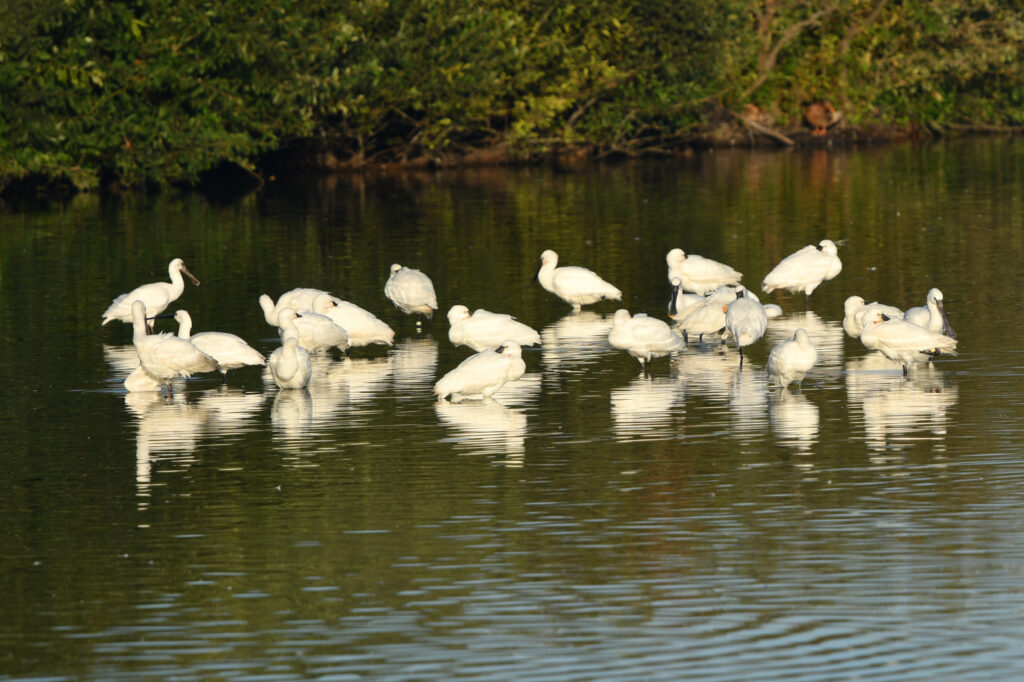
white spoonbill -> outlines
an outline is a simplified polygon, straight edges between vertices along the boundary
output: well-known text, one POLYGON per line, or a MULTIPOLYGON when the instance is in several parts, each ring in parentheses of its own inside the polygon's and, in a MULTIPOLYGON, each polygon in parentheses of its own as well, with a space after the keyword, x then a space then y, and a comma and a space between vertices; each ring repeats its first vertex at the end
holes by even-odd
POLYGON ((385 285, 385 295, 401 311, 408 314, 423 314, 429 319, 438 306, 433 284, 429 277, 419 270, 402 266, 396 263, 391 265, 389 278, 385 285))
POLYGON ((904 375, 908 375, 908 367, 915 364, 927 362, 930 358, 943 354, 956 355, 957 339, 933 332, 901 319, 890 318, 882 312, 875 312, 864 318, 861 339, 866 347, 878 350, 889 359, 901 363, 904 375))
POLYGON ((938 288, 933 288, 928 291, 925 306, 913 307, 907 310, 903 318, 907 322, 920 326, 934 333, 940 333, 952 338, 956 338, 956 334, 949 322, 944 310, 943 301, 943 294, 938 288))
POLYGON ((182 277, 182 273, 188 276, 195 286, 199 286, 200 282, 189 271, 181 258, 175 258, 170 263, 168 267, 170 282, 155 282, 142 285, 129 292, 116 297, 103 315, 102 325, 106 325, 109 321, 118 320, 128 323, 133 323, 132 310, 133 302, 140 299, 145 306, 146 315, 155 316, 163 312, 169 304, 180 297, 184 290, 184 281, 182 277))
POLYGON ((891 318, 899 319, 903 317, 903 311, 896 307, 876 302, 866 304, 863 298, 859 296, 849 296, 844 303, 844 312, 843 327, 847 334, 854 338, 860 338, 863 327, 863 320, 873 312, 881 312, 891 318))
POLYGON ((832 240, 824 239, 817 245, 809 245, 786 257, 767 274, 762 283, 762 288, 767 294, 777 289, 785 289, 794 293, 804 292, 805 296, 805 305, 809 308, 809 296, 822 282, 833 279, 842 271, 842 264, 837 254, 837 246, 832 240))
POLYGON ((504 340, 512 339, 522 346, 535 345, 541 342, 540 334, 532 328, 518 321, 511 315, 491 312, 483 309, 478 309, 471 314, 465 305, 458 304, 451 307, 447 315, 450 323, 449 338, 454 345, 466 345, 476 351, 498 347, 504 340))
POLYGON ((147 374, 171 390, 170 380, 179 377, 190 377, 193 373, 210 372, 220 369, 215 359, 200 350, 190 342, 168 333, 147 334, 146 310, 144 302, 136 299, 132 305, 133 341, 142 366, 147 374))
POLYGON ((707 334, 722 334, 726 329, 726 310, 728 306, 735 298, 735 289, 728 287, 720 287, 704 298, 703 302, 696 306, 678 323, 678 327, 682 331, 684 340, 688 342, 690 336, 698 335, 699 342, 703 342, 703 336, 707 334))
POLYGON ((735 298, 727 307, 725 317, 725 326, 733 338, 739 350, 740 360, 740 369, 742 369, 744 358, 743 348, 754 343, 762 338, 767 327, 767 316, 764 308, 756 299, 749 296, 747 291, 741 287, 736 292, 735 298))
POLYGON ((625 309, 618 309, 614 315, 612 328, 608 336, 608 340, 611 346, 624 350, 639 361, 642 368, 646 369, 646 363, 653 359, 681 351, 685 348, 685 341, 673 331, 667 323, 642 313, 633 316, 625 309))
POLYGON ((264 294, 260 298, 260 302, 267 324, 271 326, 278 326, 278 313, 285 308, 290 308, 299 313, 313 309, 313 302, 316 297, 327 292, 313 288, 295 288, 280 295, 276 303, 268 296, 264 294))
POLYGON ((304 312, 300 315, 290 308, 285 308, 278 312, 278 319, 280 326, 280 334, 283 341, 288 335, 295 335, 299 341, 299 345, 312 354, 324 353, 332 347, 337 347, 341 352, 346 353, 349 346, 349 340, 347 332, 328 317, 309 311, 304 312))
POLYGON ((312 366, 309 354, 305 349, 300 346, 297 336, 288 334, 285 338, 282 346, 273 351, 268 361, 268 365, 274 380, 278 387, 282 389, 303 389, 308 385, 312 372, 312 366))
POLYGON ((240 368, 244 366, 266 366, 266 360, 264 356, 235 334, 211 331, 191 335, 192 320, 188 312, 184 310, 179 310, 174 313, 174 318, 179 324, 178 337, 189 341, 203 352, 217 360, 224 384, 228 370, 240 368))
POLYGON ((792 339, 781 341, 771 349, 767 364, 767 371, 770 378, 775 380, 780 388, 784 388, 793 383, 800 384, 806 374, 815 364, 818 356, 817 351, 812 343, 808 334, 803 328, 797 328, 792 339))
POLYGON ((558 255, 554 250, 545 250, 541 255, 541 266, 537 273, 537 279, 543 288, 567 302, 577 311, 584 305, 595 303, 603 299, 614 300, 621 300, 622 292, 589 269, 577 266, 569 266, 557 267, 558 255))
POLYGON ((702 295, 706 294, 721 286, 734 286, 739 284, 742 274, 731 267, 722 263, 694 254, 686 254, 682 249, 674 248, 667 253, 666 260, 668 267, 668 278, 671 284, 674 279, 679 279, 683 290, 702 295))
POLYGON ((517 380, 525 374, 525 363, 522 359, 520 344, 510 339, 494 349, 485 349, 467 358, 456 367, 444 375, 435 385, 433 389, 439 400, 443 400, 450 396, 456 401, 466 398, 491 398, 505 383, 517 380))
POLYGON ((349 347, 360 347, 372 344, 383 344, 389 346, 393 345, 395 331, 388 325, 368 311, 350 302, 341 300, 326 293, 322 293, 313 299, 311 311, 326 316, 348 333, 349 347))
POLYGON ((698 306, 705 302, 705 296, 701 294, 687 293, 682 287, 680 278, 671 278, 672 292, 668 308, 668 316, 675 321, 680 321, 685 318, 687 314, 698 306))

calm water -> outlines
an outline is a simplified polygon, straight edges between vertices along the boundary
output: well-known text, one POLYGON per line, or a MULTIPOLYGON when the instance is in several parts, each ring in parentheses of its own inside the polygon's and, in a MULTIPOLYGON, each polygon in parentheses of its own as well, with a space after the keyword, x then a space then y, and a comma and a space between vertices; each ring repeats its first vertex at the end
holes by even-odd
POLYGON ((688 160, 560 173, 537 169, 295 183, 227 204, 198 197, 83 198, 42 209, 8 206, 0 215, 1 412, 0 417, 0 679, 407 679, 994 680, 1024 676, 1024 356, 1021 294, 1024 253, 1024 142, 987 141, 811 154, 715 153, 688 160), (99 326, 100 314, 116 294, 163 277, 176 255, 203 281, 178 300, 201 330, 232 331, 268 354, 278 343, 256 300, 298 286, 325 288, 372 311, 397 329, 397 345, 318 361, 309 391, 278 392, 256 367, 181 383, 173 398, 122 391, 134 359, 127 325, 99 326), (753 287, 782 256, 826 236, 842 242, 843 273, 814 293, 808 313, 800 296, 767 295, 785 309, 739 371, 736 351, 694 346, 642 376, 637 363, 605 341, 615 303, 593 306, 579 315, 530 281, 546 248, 596 270, 625 292, 624 307, 663 316, 669 294, 663 255, 675 246, 732 264, 753 287), (430 386, 471 351, 450 345, 443 314, 419 329, 384 299, 383 286, 392 261, 423 269, 434 279, 442 312, 455 303, 511 313, 542 332, 543 347, 525 352, 528 373, 491 403, 436 404, 430 386), (851 294, 909 308, 934 286, 942 288, 962 353, 906 378, 842 333, 842 301, 851 294), (800 393, 768 389, 764 368, 769 348, 801 325, 809 330, 821 356, 800 393))

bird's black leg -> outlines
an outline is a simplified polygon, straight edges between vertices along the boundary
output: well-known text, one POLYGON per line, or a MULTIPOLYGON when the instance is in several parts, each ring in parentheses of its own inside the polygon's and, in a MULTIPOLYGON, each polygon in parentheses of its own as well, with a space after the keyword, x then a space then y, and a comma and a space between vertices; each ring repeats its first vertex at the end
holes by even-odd
POLYGON ((742 370, 744 357, 743 351, 741 345, 739 348, 740 360, 739 369, 742 370))

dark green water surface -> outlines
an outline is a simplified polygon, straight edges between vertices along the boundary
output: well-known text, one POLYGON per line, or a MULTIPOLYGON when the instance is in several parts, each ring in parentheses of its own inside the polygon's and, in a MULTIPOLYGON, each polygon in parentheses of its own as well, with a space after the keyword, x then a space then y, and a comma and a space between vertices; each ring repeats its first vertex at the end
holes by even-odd
POLYGON ((234 203, 189 196, 78 198, 61 207, 4 207, 0 226, 0 679, 94 680, 463 679, 546 680, 992 680, 1024 677, 1024 289, 1024 142, 984 141, 803 154, 733 152, 572 172, 529 169, 279 183, 234 203), (257 367, 180 382, 173 397, 122 390, 135 357, 127 324, 99 325, 110 299, 140 283, 163 279, 173 257, 182 257, 199 280, 171 307, 189 310, 197 330, 231 331, 268 355, 279 344, 256 300, 299 286, 323 288, 374 312, 396 330, 396 345, 318 359, 309 390, 279 392, 257 367), (669 290, 663 257, 673 246, 732 264, 751 288, 786 254, 825 237, 841 242, 842 273, 816 290, 806 313, 802 295, 762 295, 785 309, 739 370, 736 350, 693 345, 643 376, 636 361, 606 343, 615 302, 589 306, 579 316, 531 281, 544 248, 596 271, 624 291, 623 308, 664 318, 669 290), (432 383, 472 352, 449 343, 446 310, 455 303, 509 313, 542 332, 543 345, 524 352, 528 373, 489 403, 437 404, 432 383), (853 294, 903 307, 922 304, 929 287, 941 288, 961 352, 905 377, 842 333, 842 301, 853 294), (801 326, 809 330, 821 357, 799 393, 768 388, 764 367, 770 347, 801 326), (382 289, 393 261, 432 276, 442 310, 421 328, 386 301, 382 289))

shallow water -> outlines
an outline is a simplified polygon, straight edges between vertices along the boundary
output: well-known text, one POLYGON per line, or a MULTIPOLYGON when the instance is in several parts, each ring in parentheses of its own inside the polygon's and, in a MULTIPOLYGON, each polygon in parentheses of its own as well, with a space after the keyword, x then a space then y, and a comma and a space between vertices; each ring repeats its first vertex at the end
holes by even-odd
POLYGON ((1012 139, 808 154, 717 152, 678 162, 640 163, 575 172, 494 169, 376 179, 304 181, 226 203, 191 197, 78 198, 64 206, 10 207, 0 215, 1 431, 0 562, 0 677, 7 679, 625 679, 1007 679, 1024 675, 1024 489, 1021 320, 1024 145, 1012 139), (300 285, 325 288, 374 312, 396 330, 396 345, 317 359, 309 390, 279 392, 258 367, 178 382, 173 396, 124 392, 121 383, 135 362, 127 325, 98 325, 110 298, 142 282, 161 279, 176 255, 202 280, 173 305, 190 310, 196 330, 232 331, 267 354, 279 344, 256 300, 300 285), (663 255, 675 246, 736 266, 752 288, 786 254, 826 236, 840 242, 843 272, 814 292, 808 312, 800 295, 761 296, 785 308, 739 370, 736 349, 697 343, 643 375, 637 362, 606 343, 615 303, 592 305, 578 315, 531 281, 544 248, 597 271, 624 291, 623 307, 664 317, 669 295, 663 255), (528 374, 488 402, 436 403, 431 385, 471 352, 451 346, 443 313, 420 326, 385 300, 382 288, 392 261, 423 269, 435 282, 442 313, 455 303, 513 314, 542 333, 542 346, 524 351, 528 374), (843 299, 853 294, 903 307, 921 304, 930 287, 942 288, 961 351, 903 377, 899 368, 868 352, 841 329, 843 299), (809 331, 820 358, 799 392, 769 388, 764 370, 769 348, 801 326, 809 331))

